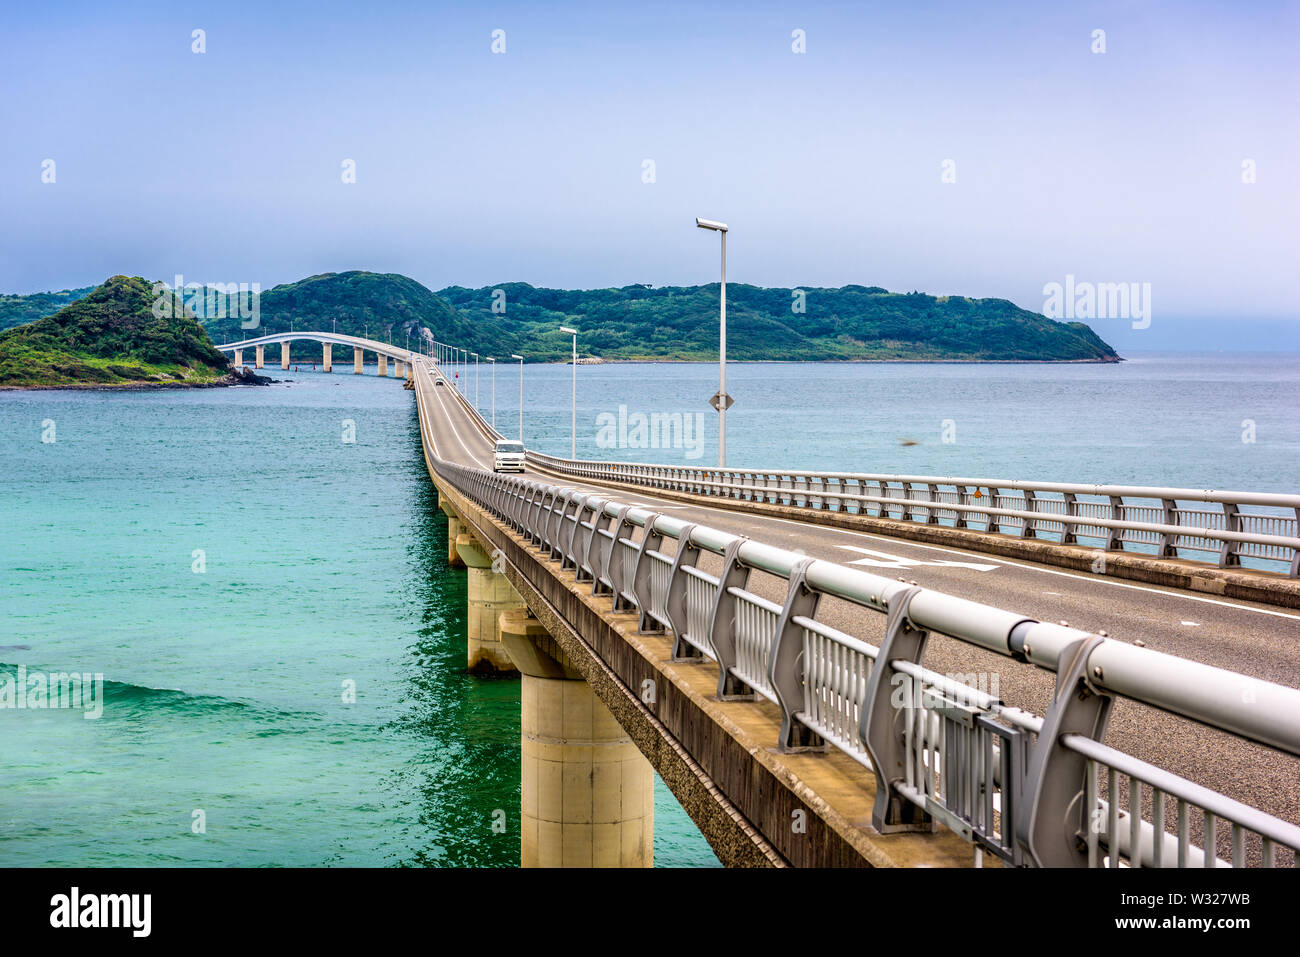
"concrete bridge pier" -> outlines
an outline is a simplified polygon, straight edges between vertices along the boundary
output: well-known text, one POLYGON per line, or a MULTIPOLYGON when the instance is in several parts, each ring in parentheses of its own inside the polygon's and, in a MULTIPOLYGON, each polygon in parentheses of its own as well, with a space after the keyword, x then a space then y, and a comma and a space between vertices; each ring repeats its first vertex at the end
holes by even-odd
POLYGON ((405 374, 403 362, 400 360, 394 360, 394 376, 405 378, 405 374))
POLYGON ((521 754, 522 788, 521 811, 521 863, 523 867, 653 867, 653 818, 654 776, 652 767, 542 625, 524 609, 501 612, 499 626, 502 644, 521 674, 521 754))
POLYGON ((378 376, 388 376, 388 357, 381 353, 378 356, 378 376))
POLYGON ((513 662, 503 649, 500 630, 500 616, 504 611, 525 609, 525 605, 504 574, 492 567, 492 557, 472 535, 460 534, 455 537, 455 549, 468 571, 467 660, 469 672, 477 674, 513 676, 518 674, 513 662))
POLYGON ((234 349, 234 364, 236 368, 242 368, 243 365, 242 356, 243 349, 234 349))
POLYGON ((257 345, 255 348, 255 369, 261 369, 264 367, 264 345, 257 345))
POLYGON ((358 375, 363 374, 363 350, 360 348, 354 347, 354 374, 358 375))
POLYGON ((332 372, 332 344, 327 342, 323 344, 323 371, 327 373, 332 372))
POLYGON ((281 343, 281 366, 282 370, 288 370, 290 367, 290 360, 291 344, 288 340, 281 343))
POLYGON ((458 514, 442 500, 440 495, 439 507, 448 518, 448 566, 457 568, 466 567, 457 549, 457 540, 463 534, 464 530, 458 514))

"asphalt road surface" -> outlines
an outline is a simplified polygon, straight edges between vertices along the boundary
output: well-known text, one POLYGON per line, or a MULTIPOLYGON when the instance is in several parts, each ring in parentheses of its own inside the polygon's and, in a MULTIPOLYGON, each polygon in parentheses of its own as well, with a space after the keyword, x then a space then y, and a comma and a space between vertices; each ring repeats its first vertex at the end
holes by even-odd
MULTIPOLYGON (((1300 614, 1293 610, 1097 576, 952 547, 923 544, 875 534, 833 528, 706 505, 655 498, 654 490, 631 486, 624 491, 530 469, 524 476, 566 488, 592 491, 621 503, 639 506, 826 560, 1017 612, 1039 620, 1060 622, 1166 653, 1300 689, 1300 614)), ((1300 824, 1300 760, 1140 705, 1121 701, 1113 711, 1106 739, 1108 744, 1293 823, 1300 824)), ((1055 675, 944 637, 935 637, 927 650, 925 666, 944 673, 978 674, 1003 701, 1042 715, 1051 699, 1055 675)), ((430 423, 436 454, 444 459, 492 470, 492 447, 447 385, 435 387, 426 363, 417 365, 416 387, 431 410, 430 423)), ((825 603, 817 618, 876 644, 883 635, 883 616, 863 609, 825 603)), ((784 594, 775 581, 750 588, 778 601, 784 594)), ((1221 821, 1217 853, 1228 858, 1230 837, 1221 821)), ((1248 841, 1248 856, 1258 861, 1258 841, 1248 841)), ((1165 807, 1166 822, 1175 820, 1172 800, 1165 807)), ((1199 814, 1193 814, 1195 842, 1199 837, 1199 814)), ((1279 852, 1279 863, 1292 863, 1291 855, 1279 852)))

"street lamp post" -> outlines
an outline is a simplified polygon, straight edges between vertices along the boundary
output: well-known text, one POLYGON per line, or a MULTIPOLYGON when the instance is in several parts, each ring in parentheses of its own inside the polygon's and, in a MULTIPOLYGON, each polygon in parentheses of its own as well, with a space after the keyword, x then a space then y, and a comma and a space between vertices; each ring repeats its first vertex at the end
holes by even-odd
POLYGON ((577 357, 576 350, 576 340, 577 330, 569 327, 561 327, 561 331, 572 335, 572 363, 571 410, 571 458, 576 460, 576 361, 577 357))
POLYGON ((523 370, 524 356, 512 353, 511 358, 519 360, 520 378, 519 426, 520 436, 520 442, 523 443, 523 370))
POLYGON ((492 381, 491 392, 492 397, 491 406, 491 425, 495 431, 495 358, 491 357, 486 357, 486 361, 491 362, 491 383, 492 381))
POLYGON ((725 377, 726 353, 726 241, 728 228, 726 224, 696 217, 697 227, 719 232, 721 237, 720 331, 719 368, 719 391, 712 401, 719 414, 718 465, 721 469, 726 465, 726 410, 733 400, 726 394, 725 377))
POLYGON ((478 382, 479 384, 479 354, 475 352, 470 354, 475 358, 475 398, 474 405, 476 409, 478 409, 479 403, 478 382))

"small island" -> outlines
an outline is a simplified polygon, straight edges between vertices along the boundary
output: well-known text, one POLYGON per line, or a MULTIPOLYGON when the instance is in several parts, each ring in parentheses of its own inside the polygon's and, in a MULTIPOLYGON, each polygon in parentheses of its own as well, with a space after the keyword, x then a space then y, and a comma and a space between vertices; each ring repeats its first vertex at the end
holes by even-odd
POLYGON ((232 368, 228 359, 217 350, 202 325, 172 292, 141 277, 115 276, 50 316, 0 332, 0 388, 78 388, 211 386, 246 383, 260 378, 232 368), (159 309, 156 288, 174 301, 159 309))

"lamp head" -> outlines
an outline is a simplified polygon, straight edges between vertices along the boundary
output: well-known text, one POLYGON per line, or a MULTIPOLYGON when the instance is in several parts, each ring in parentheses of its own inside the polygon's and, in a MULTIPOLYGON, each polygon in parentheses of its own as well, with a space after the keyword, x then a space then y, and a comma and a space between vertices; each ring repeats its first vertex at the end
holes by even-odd
POLYGON ((697 217, 696 220, 697 227, 716 231, 725 232, 729 229, 726 224, 697 217))

